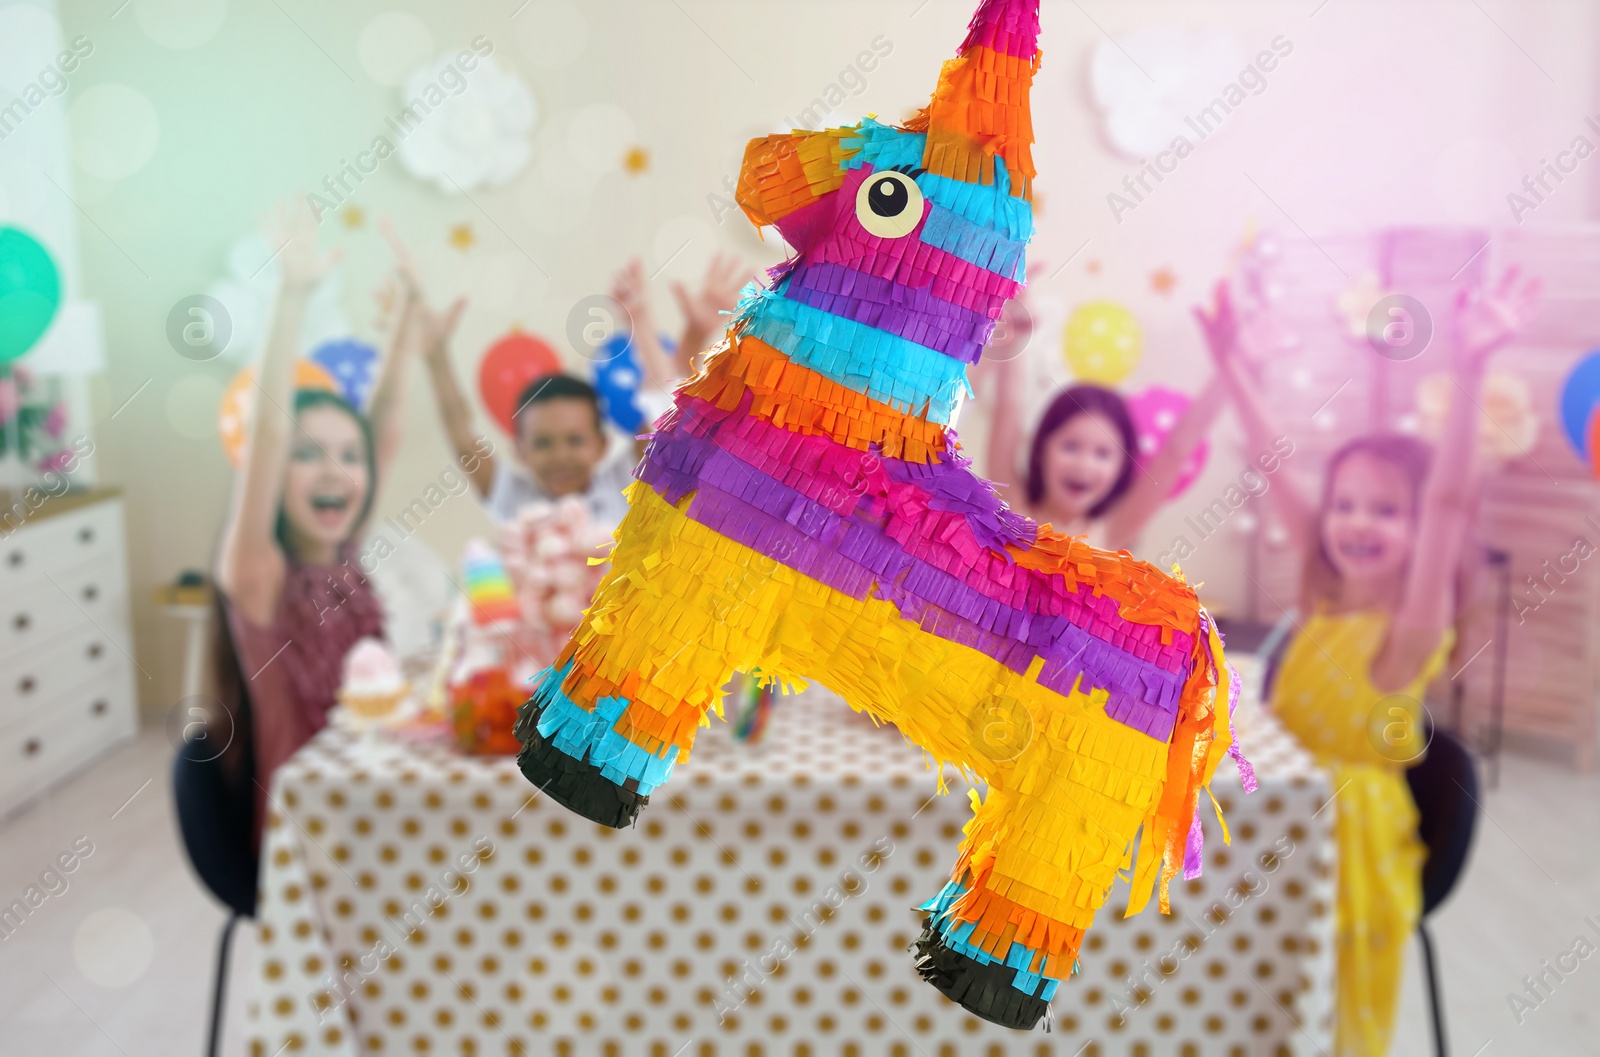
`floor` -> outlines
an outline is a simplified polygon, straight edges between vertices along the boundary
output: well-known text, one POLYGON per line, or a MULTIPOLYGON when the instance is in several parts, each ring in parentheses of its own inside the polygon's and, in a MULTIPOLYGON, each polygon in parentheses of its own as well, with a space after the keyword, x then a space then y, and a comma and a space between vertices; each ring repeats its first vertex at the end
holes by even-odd
MULTIPOLYGON (((169 746, 161 730, 150 728, 32 806, 0 823, 0 904, 19 898, 61 854, 75 864, 47 899, 0 947, 0 1057, 67 1053, 77 1057, 166 1057, 202 1053, 211 967, 222 912, 198 886, 182 856, 170 807, 169 746)), ((1600 1034, 1600 965, 1567 954, 1600 949, 1600 778, 1527 757, 1508 757, 1498 790, 1486 793, 1477 843, 1462 886, 1433 919, 1454 1055, 1461 1057, 1594 1054, 1600 1034), (1525 996, 1524 977, 1540 973, 1555 982, 1545 963, 1570 967, 1536 1005, 1514 1013, 1509 996, 1525 996)), ((1408 972, 1395 1055, 1431 1054, 1421 981, 1413 964, 1408 972)), ((248 928, 235 946, 235 981, 224 1053, 240 1054, 244 987, 253 961, 248 928)))

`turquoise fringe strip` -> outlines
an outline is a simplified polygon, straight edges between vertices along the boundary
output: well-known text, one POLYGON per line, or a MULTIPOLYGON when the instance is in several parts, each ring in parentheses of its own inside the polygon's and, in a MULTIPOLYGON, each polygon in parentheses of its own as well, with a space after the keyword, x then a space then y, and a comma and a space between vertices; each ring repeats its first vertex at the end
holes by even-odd
MULTIPOLYGON (((1032 204, 1025 199, 1011 195, 1009 174, 1001 158, 996 156, 995 179, 992 185, 975 184, 931 174, 923 174, 917 178, 918 187, 929 200, 1007 241, 1027 242, 1035 231, 1032 204)), ((920 167, 924 158, 926 134, 905 132, 867 118, 856 128, 856 138, 845 139, 842 144, 846 151, 856 151, 844 160, 842 169, 854 169, 870 163, 874 169, 920 167)))
POLYGON ((581 708, 562 691, 562 684, 572 664, 560 669, 546 668, 537 677, 532 697, 536 708, 542 709, 537 727, 539 734, 561 752, 579 761, 586 761, 598 768, 605 777, 620 786, 631 779, 637 780, 639 794, 647 796, 668 779, 680 751, 674 745, 664 757, 659 757, 636 745, 614 729, 629 702, 621 697, 601 698, 592 713, 581 708))
MULTIPOLYGON (((946 884, 939 894, 917 909, 931 913, 935 925, 948 947, 982 964, 993 964, 998 960, 968 941, 976 922, 956 922, 951 915, 952 906, 967 891, 959 883, 952 881, 946 884)), ((1029 972, 1027 967, 1032 964, 1037 952, 1014 941, 1003 964, 1017 970, 1011 985, 1025 994, 1047 1001, 1052 1000, 1061 981, 1041 974, 1029 972)))
POLYGON ((786 354, 791 360, 851 389, 907 413, 941 424, 948 424, 962 397, 972 395, 963 362, 900 337, 790 300, 773 291, 747 286, 736 316, 745 322, 742 330, 786 354))

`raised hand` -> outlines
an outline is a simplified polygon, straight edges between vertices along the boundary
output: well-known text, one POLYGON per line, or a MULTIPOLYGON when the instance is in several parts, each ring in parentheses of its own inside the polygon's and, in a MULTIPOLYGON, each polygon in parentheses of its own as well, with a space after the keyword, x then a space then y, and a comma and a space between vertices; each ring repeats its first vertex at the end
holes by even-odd
POLYGON ((712 334, 722 325, 721 312, 733 310, 737 303, 739 294, 749 277, 744 265, 736 256, 716 253, 709 264, 698 291, 692 294, 681 282, 673 282, 672 288, 685 318, 685 330, 705 337, 712 334))
POLYGON ((409 308, 410 288, 395 271, 386 275, 372 291, 375 312, 373 320, 374 327, 380 334, 391 335, 396 332, 403 323, 409 308))
POLYGON ((342 258, 344 252, 338 247, 324 253, 318 246, 317 221, 304 196, 297 194, 276 202, 261 219, 262 234, 275 254, 285 288, 303 291, 308 290, 321 281, 342 258))
POLYGON ((1541 280, 1534 279, 1519 283, 1519 270, 1513 266, 1504 273, 1498 286, 1488 294, 1478 290, 1463 290, 1457 297, 1455 312, 1457 351, 1465 366, 1481 366, 1488 355, 1506 344, 1520 331, 1537 308, 1542 289, 1541 280))
POLYGON ((631 325, 630 330, 635 333, 649 330, 649 321, 652 315, 648 294, 648 282, 645 277, 640 259, 635 257, 616 273, 613 279, 612 296, 622 307, 629 317, 631 325))
POLYGON ((1193 312, 1215 363, 1221 369, 1236 361, 1239 350, 1240 328, 1229 285, 1225 278, 1216 283, 1213 293, 1213 304, 1208 312, 1204 306, 1194 306, 1193 312))
POLYGON ((407 339, 411 348, 425 355, 440 353, 446 350, 467 304, 466 297, 458 297, 448 308, 441 312, 434 310, 423 297, 417 296, 411 303, 407 339))
POLYGON ((403 348, 426 355, 444 351, 468 302, 464 297, 457 298, 444 312, 435 311, 429 304, 423 291, 419 271, 413 253, 397 232, 390 217, 384 216, 379 219, 379 229, 394 253, 396 260, 396 282, 399 292, 395 300, 398 306, 398 325, 403 348))

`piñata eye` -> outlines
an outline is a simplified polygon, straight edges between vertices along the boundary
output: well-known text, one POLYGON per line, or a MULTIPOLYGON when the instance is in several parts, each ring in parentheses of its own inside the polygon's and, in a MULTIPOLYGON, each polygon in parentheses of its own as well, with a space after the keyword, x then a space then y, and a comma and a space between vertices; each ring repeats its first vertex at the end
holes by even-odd
POLYGON ((923 217, 923 197, 915 181, 904 173, 888 170, 871 174, 859 187, 856 203, 856 215, 863 227, 873 235, 886 238, 900 238, 914 230, 923 217))

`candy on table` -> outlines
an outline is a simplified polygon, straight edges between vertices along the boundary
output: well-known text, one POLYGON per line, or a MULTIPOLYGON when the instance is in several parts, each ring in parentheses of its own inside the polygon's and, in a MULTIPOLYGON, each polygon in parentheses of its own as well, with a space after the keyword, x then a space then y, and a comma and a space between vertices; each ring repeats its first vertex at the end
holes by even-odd
POLYGON ((502 547, 508 571, 524 618, 516 642, 522 652, 539 660, 541 666, 551 663, 578 622, 603 573, 602 566, 589 564, 594 559, 603 558, 610 534, 592 522, 586 506, 574 496, 553 502, 543 501, 523 506, 513 523, 502 531, 502 547))
POLYGON ((516 711, 527 695, 504 668, 489 668, 474 672, 465 681, 452 685, 452 719, 457 747, 472 755, 514 755, 522 748, 513 733, 516 711))

